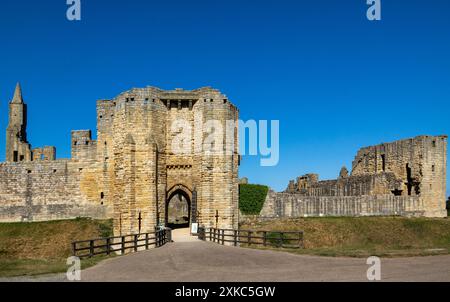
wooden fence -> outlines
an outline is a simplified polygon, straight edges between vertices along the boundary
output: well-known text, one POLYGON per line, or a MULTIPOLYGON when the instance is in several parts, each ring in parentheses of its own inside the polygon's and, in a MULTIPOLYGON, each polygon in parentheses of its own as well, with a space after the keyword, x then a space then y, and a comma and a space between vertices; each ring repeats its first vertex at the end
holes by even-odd
POLYGON ((114 252, 120 252, 123 256, 127 250, 131 250, 132 252, 136 252, 140 249, 148 250, 149 248, 154 246, 156 248, 160 247, 171 241, 171 229, 167 228, 166 229, 158 230, 154 232, 119 236, 85 240, 72 242, 72 255, 81 258, 90 258, 97 255, 109 255, 114 252))
POLYGON ((274 231, 244 230, 223 229, 199 227, 198 232, 198 237, 200 240, 218 243, 223 245, 228 244, 236 246, 263 246, 283 248, 304 248, 304 231, 288 231, 284 232, 274 231))

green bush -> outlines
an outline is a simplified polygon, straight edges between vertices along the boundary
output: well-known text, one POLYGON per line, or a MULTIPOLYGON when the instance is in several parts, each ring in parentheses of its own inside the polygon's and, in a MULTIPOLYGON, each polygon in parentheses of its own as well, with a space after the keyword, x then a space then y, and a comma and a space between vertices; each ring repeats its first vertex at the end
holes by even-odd
POLYGON ((258 215, 262 208, 268 192, 269 188, 263 185, 245 184, 239 184, 239 207, 242 213, 248 215, 258 215))

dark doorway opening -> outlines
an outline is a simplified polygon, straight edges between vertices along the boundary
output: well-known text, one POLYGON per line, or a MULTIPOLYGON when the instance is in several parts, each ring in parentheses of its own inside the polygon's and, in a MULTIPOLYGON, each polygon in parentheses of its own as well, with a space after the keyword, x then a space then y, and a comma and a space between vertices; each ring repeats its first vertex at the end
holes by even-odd
POLYGON ((191 216, 190 218, 191 208, 191 203, 190 199, 188 195, 185 191, 181 190, 176 190, 169 196, 166 202, 166 216, 165 214, 166 226, 172 229, 184 228, 188 228, 190 224, 191 216))
POLYGON ((406 183, 408 192, 408 196, 411 196, 413 184, 411 168, 410 169, 409 164, 406 164, 407 177, 407 181, 406 183))

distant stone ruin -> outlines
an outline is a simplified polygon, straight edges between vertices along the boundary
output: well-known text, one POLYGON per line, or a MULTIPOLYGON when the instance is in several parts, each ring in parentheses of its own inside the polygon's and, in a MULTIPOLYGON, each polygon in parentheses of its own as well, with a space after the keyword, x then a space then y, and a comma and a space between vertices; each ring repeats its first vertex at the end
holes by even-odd
POLYGON ((290 181, 286 190, 281 193, 269 192, 261 215, 267 217, 297 217, 320 216, 360 216, 393 215, 437 217, 446 217, 446 184, 447 136, 422 136, 360 149, 353 162, 351 175, 344 166, 340 171, 338 179, 320 181, 318 174, 307 174, 290 181))

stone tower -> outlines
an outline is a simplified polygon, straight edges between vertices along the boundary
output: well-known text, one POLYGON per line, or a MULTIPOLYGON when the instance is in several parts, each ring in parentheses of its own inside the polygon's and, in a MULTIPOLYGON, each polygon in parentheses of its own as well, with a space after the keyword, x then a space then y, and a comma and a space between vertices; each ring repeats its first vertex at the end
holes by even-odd
POLYGON ((26 129, 27 119, 27 107, 23 100, 20 83, 18 83, 15 89, 15 92, 12 100, 9 104, 9 121, 6 136, 6 161, 10 162, 31 161, 31 154, 30 145, 27 141, 26 129))
POLYGON ((194 90, 164 90, 153 87, 131 89, 121 94, 113 100, 100 100, 97 104, 97 139, 95 145, 91 143, 90 134, 79 135, 72 143, 73 148, 85 148, 90 156, 73 154, 73 160, 97 159, 101 169, 97 174, 98 187, 106 204, 112 204, 114 211, 114 231, 115 235, 152 231, 155 225, 167 224, 169 203, 173 196, 182 196, 188 202, 191 221, 207 227, 238 228, 238 168, 239 162, 237 129, 238 121, 238 110, 220 91, 207 87, 194 90), (211 132, 209 125, 213 125, 214 134, 224 134, 215 140, 213 150, 204 150, 211 132), (177 152, 178 139, 184 130, 189 136, 185 142, 186 152, 177 152), (230 131, 234 135, 224 136, 226 131, 230 131), (182 131, 180 125, 188 125, 182 131), (216 130, 222 125, 223 132, 216 130), (228 149, 231 152, 220 152, 228 149))

